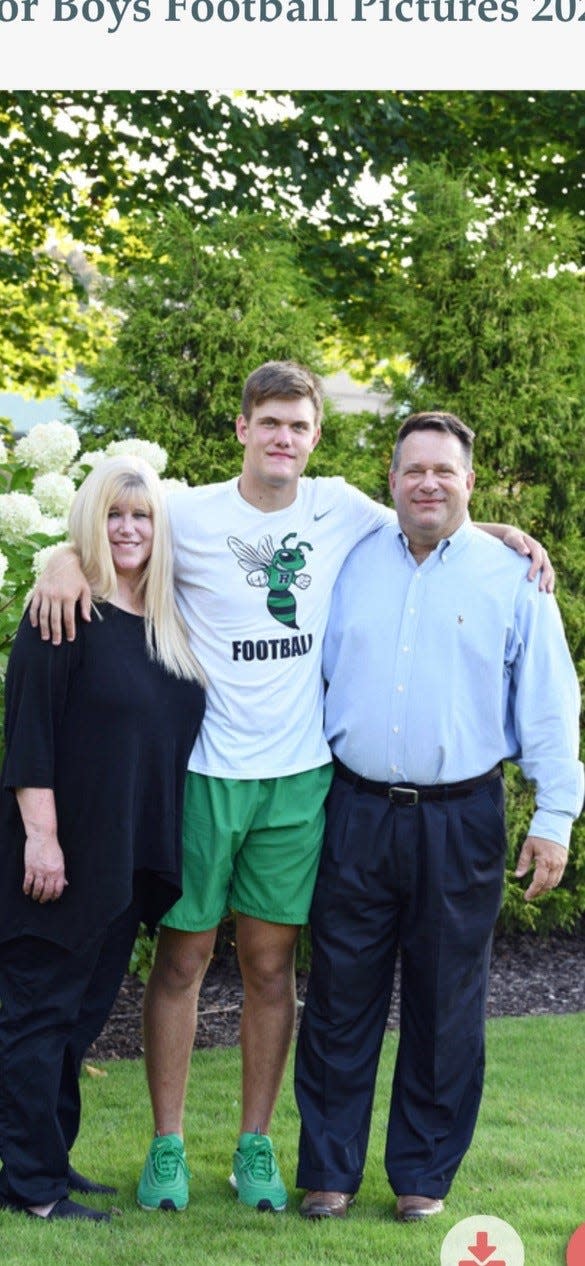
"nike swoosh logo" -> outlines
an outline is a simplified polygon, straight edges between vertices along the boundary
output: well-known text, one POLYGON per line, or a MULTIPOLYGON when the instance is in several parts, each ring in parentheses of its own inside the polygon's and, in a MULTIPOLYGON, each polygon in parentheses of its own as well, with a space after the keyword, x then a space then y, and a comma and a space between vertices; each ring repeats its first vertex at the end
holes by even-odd
POLYGON ((330 513, 332 508, 331 508, 327 510, 326 511, 319 514, 314 514, 314 520, 315 522, 319 521, 323 518, 330 513))

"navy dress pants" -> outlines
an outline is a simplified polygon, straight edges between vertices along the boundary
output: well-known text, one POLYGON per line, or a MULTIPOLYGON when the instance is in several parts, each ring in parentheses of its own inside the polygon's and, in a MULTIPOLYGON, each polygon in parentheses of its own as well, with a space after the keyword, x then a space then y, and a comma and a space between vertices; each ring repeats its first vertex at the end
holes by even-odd
POLYGON ((395 1193, 443 1198, 472 1139, 483 1085, 485 1006, 492 934, 501 901, 506 848, 502 779, 494 779, 462 798, 396 807, 383 797, 355 788, 336 776, 329 796, 325 842, 311 911, 312 965, 296 1054, 295 1089, 301 1118, 298 1187, 356 1193, 363 1175, 377 1068, 390 1004, 397 951, 401 961, 401 1005, 400 1036, 392 1090, 385 1155, 386 1172, 395 1193))
POLYGON ((140 917, 133 904, 88 946, 74 952, 35 937, 23 937, 0 944, 0 1158, 4 1164, 0 1174, 0 1194, 16 1205, 50 1204, 67 1193, 68 1154, 78 1133, 80 1117, 79 1074, 84 1053, 101 1031, 115 999, 130 956, 140 917))

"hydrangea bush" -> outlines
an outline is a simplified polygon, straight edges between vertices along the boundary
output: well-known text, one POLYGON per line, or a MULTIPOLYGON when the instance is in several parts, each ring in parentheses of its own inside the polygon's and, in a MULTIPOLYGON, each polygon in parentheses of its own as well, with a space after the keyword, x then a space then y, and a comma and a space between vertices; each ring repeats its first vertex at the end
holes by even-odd
POLYGON ((39 472, 62 472, 70 465, 79 450, 80 440, 74 428, 58 421, 52 421, 45 424, 39 424, 31 429, 29 433, 21 438, 15 446, 14 455, 17 461, 23 466, 31 468, 39 472))
POLYGON ((0 438, 0 708, 3 717, 3 685, 9 653, 30 591, 57 544, 66 538, 68 511, 76 489, 92 468, 107 456, 130 453, 146 459, 160 475, 165 470, 167 459, 166 451, 156 443, 134 439, 112 442, 104 449, 80 454, 80 439, 74 427, 56 420, 45 424, 38 424, 15 444, 11 454, 0 438))

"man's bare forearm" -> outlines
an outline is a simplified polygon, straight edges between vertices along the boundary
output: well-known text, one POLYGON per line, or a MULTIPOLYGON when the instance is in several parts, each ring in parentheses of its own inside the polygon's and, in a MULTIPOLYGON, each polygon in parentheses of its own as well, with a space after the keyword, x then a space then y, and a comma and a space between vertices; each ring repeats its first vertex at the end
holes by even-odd
POLYGON ((55 646, 61 643, 64 629, 67 640, 72 642, 75 637, 75 607, 79 603, 82 618, 89 622, 91 618, 91 591, 87 580, 81 568, 77 552, 71 543, 65 543, 50 558, 33 591, 29 614, 32 626, 39 629, 43 640, 51 640, 55 646))

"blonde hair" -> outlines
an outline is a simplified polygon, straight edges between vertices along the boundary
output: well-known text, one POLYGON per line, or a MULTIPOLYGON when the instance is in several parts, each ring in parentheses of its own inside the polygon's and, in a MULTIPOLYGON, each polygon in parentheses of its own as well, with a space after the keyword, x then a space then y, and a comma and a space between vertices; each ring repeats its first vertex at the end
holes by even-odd
POLYGON ((96 599, 116 601, 117 581, 107 530, 109 512, 114 503, 127 502, 134 508, 147 510, 151 516, 153 529, 151 554, 142 574, 139 587, 144 601, 147 650, 150 656, 175 676, 205 682, 205 676, 189 645, 187 629, 174 598, 171 534, 164 494, 155 471, 145 460, 134 456, 104 458, 88 475, 76 493, 69 513, 69 533, 80 559, 81 566, 96 599))

